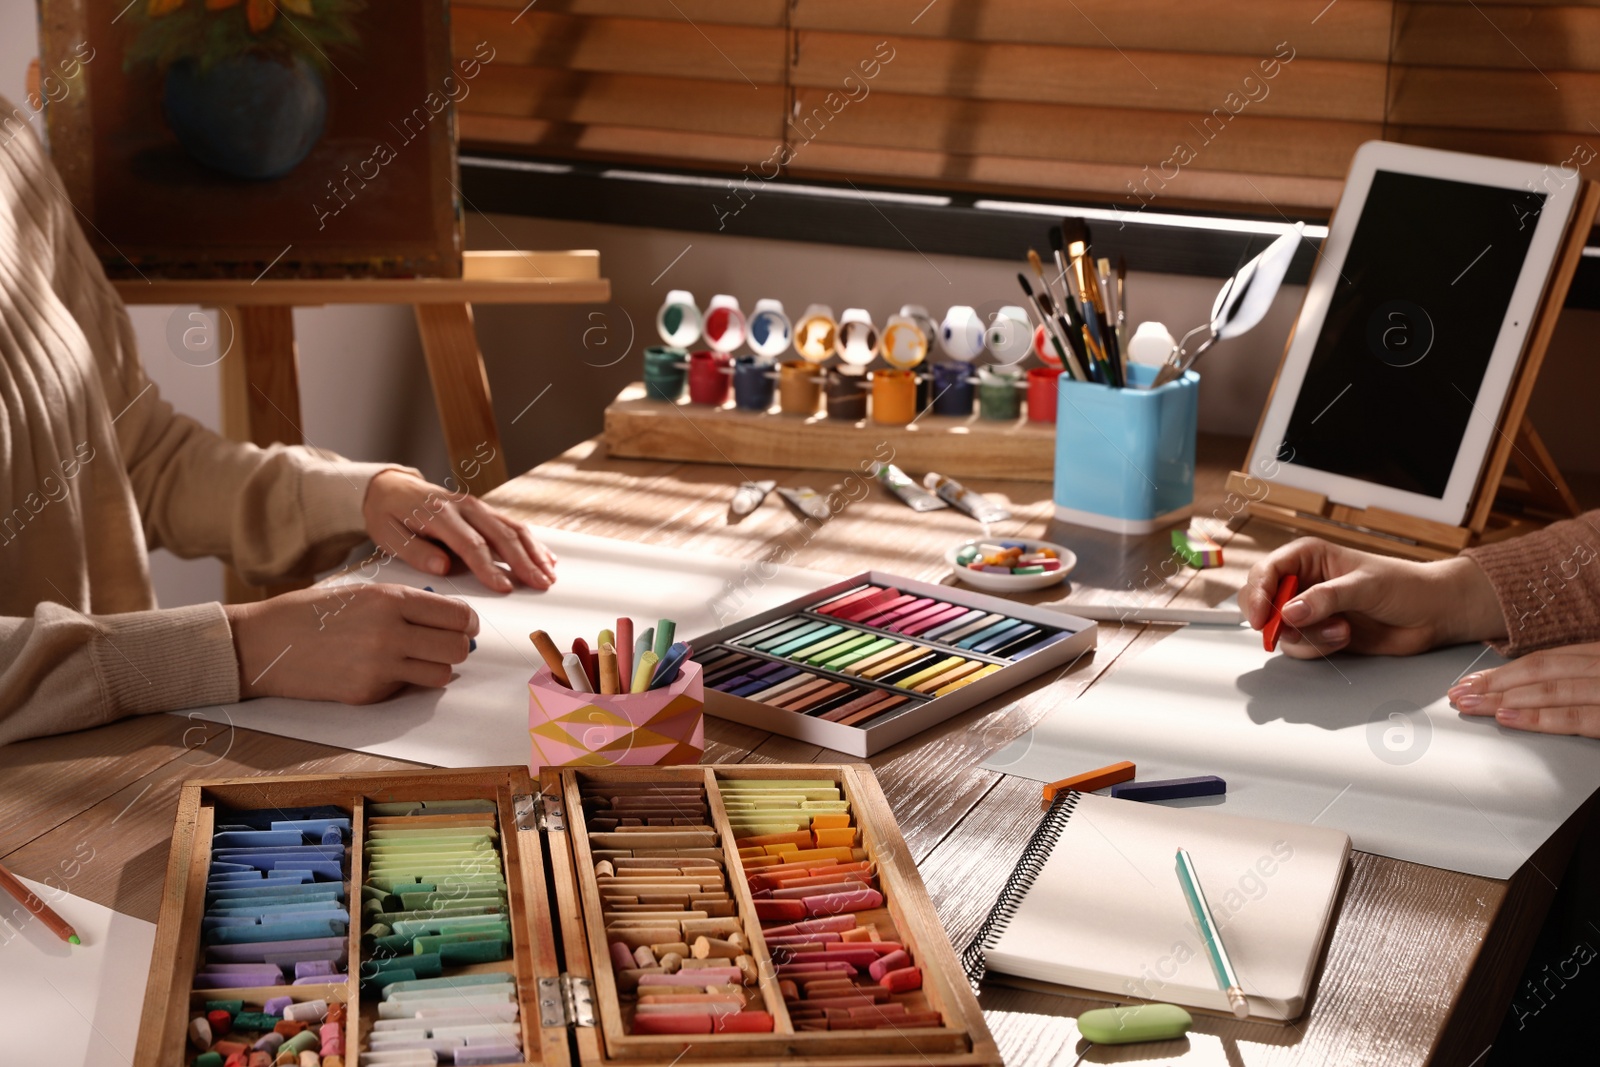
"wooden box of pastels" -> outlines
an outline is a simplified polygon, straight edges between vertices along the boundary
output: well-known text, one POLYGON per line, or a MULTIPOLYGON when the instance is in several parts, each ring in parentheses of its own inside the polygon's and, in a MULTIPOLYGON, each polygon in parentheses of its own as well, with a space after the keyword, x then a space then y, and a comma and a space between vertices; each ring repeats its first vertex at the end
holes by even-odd
POLYGON ((190 782, 181 796, 134 1067, 432 1067, 436 1064, 877 1064, 883 1067, 1000 1064, 998 1053, 871 769, 807 764, 546 769, 537 781, 522 767, 190 782))
POLYGON ((861 757, 867 757, 1047 671, 1069 663, 1096 645, 1095 623, 1059 612, 949 586, 935 585, 870 570, 690 641, 701 666, 707 713, 861 757))

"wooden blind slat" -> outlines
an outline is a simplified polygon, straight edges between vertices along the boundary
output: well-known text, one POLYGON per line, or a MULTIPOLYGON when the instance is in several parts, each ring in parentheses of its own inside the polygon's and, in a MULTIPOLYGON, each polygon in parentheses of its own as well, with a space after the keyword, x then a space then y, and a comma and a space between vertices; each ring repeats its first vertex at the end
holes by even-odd
POLYGON ((495 50, 494 66, 514 65, 584 71, 664 75, 781 86, 786 69, 785 35, 782 29, 697 25, 684 21, 660 21, 632 18, 584 18, 532 10, 513 23, 504 10, 457 3, 452 9, 452 39, 457 55, 469 54, 478 41, 487 41, 495 50))
POLYGON ((1327 0, 1273 0, 1244 4, 1234 0, 1038 0, 941 0, 921 10, 903 0, 795 0, 791 23, 798 30, 834 30, 898 36, 917 36, 967 41, 1073 45, 1148 50, 1267 55, 1284 39, 1309 57, 1385 62, 1391 9, 1390 0, 1340 0, 1330 7, 1327 0))
POLYGON ((774 87, 732 90, 723 82, 492 66, 485 66, 467 100, 474 114, 541 119, 569 124, 630 125, 764 138, 764 156, 783 140, 783 91, 774 87))
POLYGON ((645 128, 574 124, 498 115, 465 114, 460 117, 460 137, 464 146, 484 148, 520 147, 535 154, 662 164, 690 162, 718 166, 734 171, 772 151, 772 141, 762 138, 745 138, 706 133, 645 128))
MULTIPOLYGON (((1377 123, 1311 121, 1239 114, 1225 123, 1190 113, 975 101, 881 94, 832 115, 821 90, 797 90, 798 114, 789 122, 792 141, 939 150, 965 156, 990 155, 1129 164, 1130 176, 1141 173, 1142 164, 1157 170, 1183 144, 1189 145, 1194 159, 1176 167, 1325 177, 1342 176, 1357 145, 1382 133, 1377 123)), ((806 145, 795 144, 794 155, 803 158, 806 145)))
POLYGON ((1600 74, 1554 71, 1548 72, 1411 67, 1398 69, 1393 76, 1390 121, 1402 125, 1465 127, 1474 129, 1567 131, 1595 136, 1594 118, 1600 115, 1600 74))
POLYGON ((1541 7, 1431 2, 1397 4, 1394 62, 1407 65, 1494 68, 1531 71, 1600 71, 1600 7, 1541 7))
MULTIPOLYGON (((575 15, 629 17, 674 21, 685 21, 703 25, 737 25, 783 27, 787 0, 537 0, 537 10, 575 15)), ((514 15, 532 7, 528 0, 471 0, 472 5, 508 11, 514 15)), ((452 11, 460 6, 452 2, 452 11)))
POLYGON ((1383 64, 1316 60, 1297 55, 1292 46, 1281 51, 1288 64, 1270 52, 1259 58, 1238 54, 1211 56, 1185 53, 876 37, 856 34, 806 33, 800 39, 790 81, 798 86, 837 90, 857 96, 878 90, 964 99, 1086 104, 1099 106, 1194 111, 1202 115, 1221 109, 1300 117, 1382 122, 1386 72, 1383 64), (894 58, 888 63, 874 63, 875 50, 886 40, 894 58), (860 76, 861 63, 872 63, 878 74, 869 82, 860 76))
POLYGON ((1293 217, 1295 212, 1326 213, 1337 202, 1343 179, 1323 179, 1217 171, 1188 171, 1155 198, 1134 199, 1127 189, 1128 166, 994 156, 955 156, 947 153, 873 147, 838 147, 816 143, 797 159, 793 172, 800 177, 827 179, 870 171, 913 186, 985 188, 1001 196, 1047 196, 1064 188, 1094 195, 1120 210, 1136 215, 1144 202, 1150 211, 1231 203, 1270 215, 1280 211, 1293 217))

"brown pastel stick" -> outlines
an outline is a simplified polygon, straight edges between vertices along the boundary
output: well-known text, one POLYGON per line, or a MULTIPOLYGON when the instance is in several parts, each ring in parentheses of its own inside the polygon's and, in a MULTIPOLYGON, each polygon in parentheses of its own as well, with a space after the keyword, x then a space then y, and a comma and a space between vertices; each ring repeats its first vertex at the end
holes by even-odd
POLYGON ((659 966, 666 973, 677 973, 686 961, 681 954, 674 952, 668 952, 658 957, 659 966))
POLYGON ((658 959, 668 954, 676 954, 683 958, 691 955, 690 949, 687 943, 680 941, 655 943, 648 946, 658 959))
POLYGON ((632 953, 632 957, 638 968, 650 968, 658 966, 658 960, 648 945, 642 945, 635 948, 632 953))
POLYGON ((672 926, 663 927, 658 925, 649 927, 623 927, 607 930, 608 940, 624 943, 630 951, 640 945, 653 945, 659 943, 668 943, 678 940, 681 936, 680 930, 672 926))
POLYGON ((624 991, 632 991, 638 988, 641 977, 652 974, 666 974, 667 972, 661 967, 654 968, 640 968, 618 969, 614 972, 618 988, 624 991))
POLYGON ((858 711, 846 719, 839 720, 842 725, 857 725, 906 703, 910 698, 905 696, 891 695, 886 700, 858 711))
POLYGON ((614 862, 617 870, 628 868, 675 867, 714 867, 720 870, 722 865, 717 860, 685 855, 681 859, 665 858, 623 858, 614 862))
POLYGON ((736 933, 725 939, 712 938, 704 936, 697 937, 690 948, 695 959, 717 958, 722 959, 733 959, 744 953, 747 947, 743 935, 736 933))
POLYGON ((753 957, 747 954, 743 954, 734 959, 734 964, 740 971, 745 985, 756 985, 759 981, 759 972, 753 957))
POLYGON ((736 918, 699 918, 684 920, 681 924, 683 938, 689 940, 703 936, 727 938, 731 934, 740 933, 742 923, 736 918))
POLYGON ((564 669, 562 653, 545 631, 537 630, 529 634, 531 641, 550 671, 554 679, 564 686, 571 688, 571 682, 564 669))
POLYGON ((800 700, 792 702, 786 705, 786 709, 798 713, 803 713, 813 708, 818 707, 855 688, 850 683, 842 682, 837 682, 800 700))

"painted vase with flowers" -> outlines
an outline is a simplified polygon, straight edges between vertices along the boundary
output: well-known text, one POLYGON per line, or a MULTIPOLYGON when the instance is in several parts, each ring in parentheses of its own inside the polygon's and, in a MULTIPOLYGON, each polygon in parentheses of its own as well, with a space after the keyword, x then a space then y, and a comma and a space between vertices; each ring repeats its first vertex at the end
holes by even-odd
POLYGON ((138 28, 124 59, 128 69, 151 63, 162 76, 162 113, 188 156, 211 169, 239 178, 260 180, 282 177, 304 160, 323 134, 328 108, 326 76, 333 63, 328 54, 359 45, 355 21, 366 0, 139 0, 138 28))

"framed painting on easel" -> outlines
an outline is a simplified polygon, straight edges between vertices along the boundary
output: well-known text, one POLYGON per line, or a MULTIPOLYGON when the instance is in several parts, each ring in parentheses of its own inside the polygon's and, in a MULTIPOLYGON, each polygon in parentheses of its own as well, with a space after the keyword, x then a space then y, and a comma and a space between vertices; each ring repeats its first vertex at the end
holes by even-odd
POLYGON ((1487 158, 1372 141, 1358 150, 1254 440, 1246 469, 1234 473, 1229 486, 1249 500, 1251 513, 1301 530, 1399 555, 1434 559, 1575 511, 1575 501, 1526 417, 1527 404, 1600 199, 1595 184, 1534 163, 1487 158))
POLYGON ((111 276, 155 278, 402 276, 460 277, 463 240, 456 167, 453 102, 465 96, 493 49, 452 64, 445 0, 158 0, 135 0, 128 4, 41 0, 41 68, 73 73, 45 111, 50 150, 92 242, 111 276))

